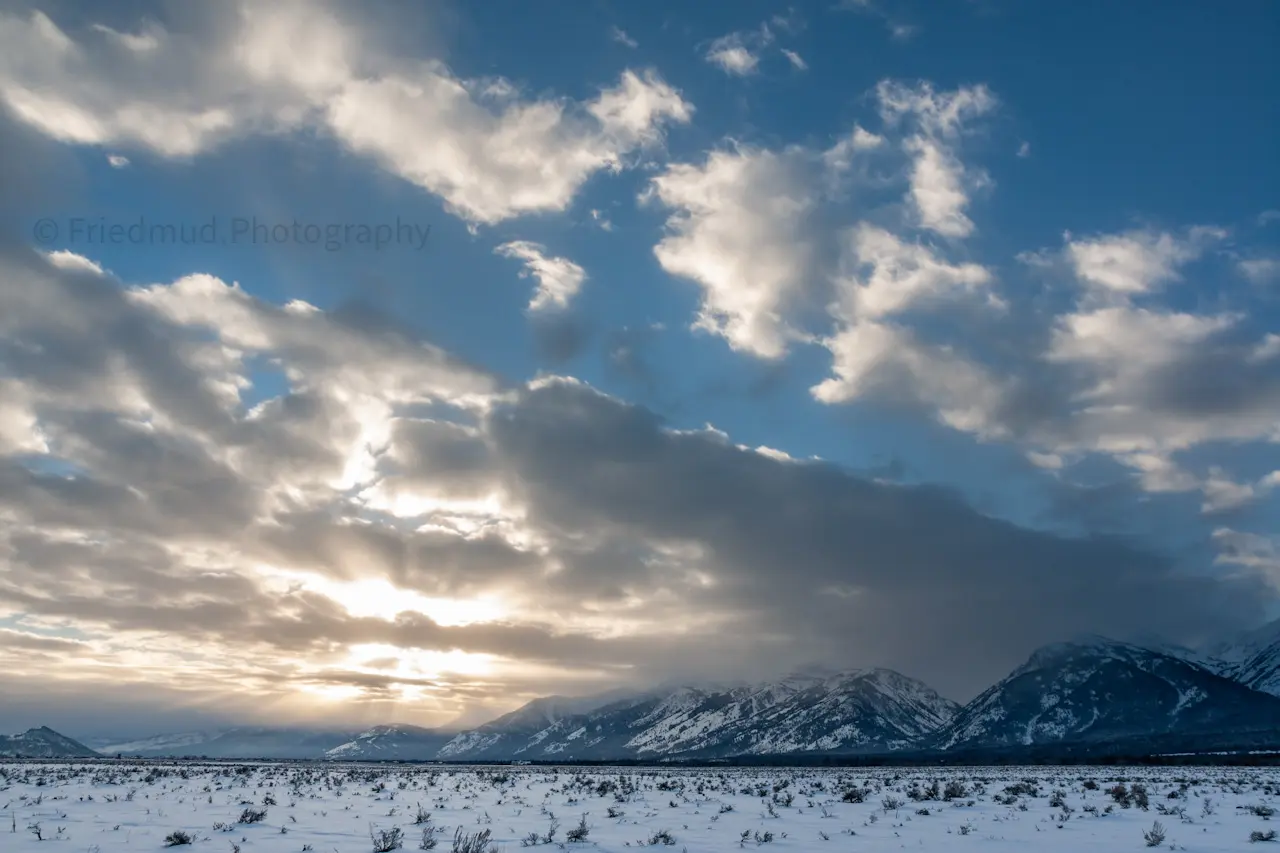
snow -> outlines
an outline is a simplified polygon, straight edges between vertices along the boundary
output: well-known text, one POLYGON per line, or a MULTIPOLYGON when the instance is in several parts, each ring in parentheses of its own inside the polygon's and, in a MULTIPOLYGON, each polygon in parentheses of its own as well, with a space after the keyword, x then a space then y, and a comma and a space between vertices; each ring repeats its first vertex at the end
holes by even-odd
POLYGON ((0 849, 8 853, 117 853, 164 850, 167 836, 178 830, 191 834, 195 843, 174 850, 256 853, 370 853, 370 831, 402 829, 405 851, 418 849, 425 826, 414 821, 419 808, 430 813, 429 835, 442 853, 450 852, 455 832, 490 831, 497 846, 514 851, 531 832, 544 836, 553 820, 559 825, 550 850, 617 851, 646 846, 664 829, 674 840, 669 849, 713 853, 767 846, 776 851, 851 850, 1096 851, 1106 853, 1146 848, 1143 835, 1158 820, 1168 834, 1162 848, 1191 851, 1253 851, 1249 833, 1280 826, 1248 810, 1280 799, 1280 769, 1231 767, 796 768, 683 769, 584 767, 494 767, 301 762, 229 762, 121 761, 32 762, 0 761, 0 849), (1118 783, 1146 787, 1150 808, 1119 806, 1108 791, 1118 783), (920 798, 935 779, 942 790, 957 782, 966 790, 950 800, 920 798), (568 842, 565 835, 583 815, 591 833, 584 842, 568 842), (266 820, 250 825, 237 823, 243 809, 266 809, 266 820), (865 803, 842 802, 842 794, 853 786, 866 791, 865 803))

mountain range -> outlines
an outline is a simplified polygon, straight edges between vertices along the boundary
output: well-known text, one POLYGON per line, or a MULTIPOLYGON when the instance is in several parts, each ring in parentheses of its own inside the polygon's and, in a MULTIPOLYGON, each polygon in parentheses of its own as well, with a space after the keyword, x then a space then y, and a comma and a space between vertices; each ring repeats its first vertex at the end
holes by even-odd
POLYGON ((1280 626, 1280 621, 1229 642, 1194 650, 1155 641, 1136 644, 1091 635, 1037 649, 1025 663, 963 707, 943 697, 923 683, 885 668, 837 672, 811 668, 765 683, 715 686, 671 685, 643 691, 618 691, 586 698, 544 697, 472 730, 450 731, 405 725, 376 726, 366 731, 246 728, 167 735, 126 742, 97 739, 82 744, 43 728, 0 740, 0 754, 44 757, 102 755, 351 760, 534 761, 711 759, 758 756, 877 755, 1046 749, 1131 751, 1280 748, 1280 626))

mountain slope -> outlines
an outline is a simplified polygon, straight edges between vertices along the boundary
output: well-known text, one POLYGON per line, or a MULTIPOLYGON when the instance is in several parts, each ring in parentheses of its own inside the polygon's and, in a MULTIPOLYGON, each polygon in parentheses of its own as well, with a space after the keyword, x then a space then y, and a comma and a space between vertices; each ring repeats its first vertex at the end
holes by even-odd
POLYGON ((1242 634, 1228 641, 1210 646, 1202 650, 1206 658, 1206 665, 1218 673, 1260 691, 1280 696, 1280 619, 1262 627, 1242 634))
POLYGON ((326 751, 323 757, 334 760, 429 760, 435 758, 441 747, 452 739, 454 733, 443 733, 436 730, 409 725, 387 725, 374 727, 362 733, 354 739, 326 751))
POLYGON ((357 735, 352 732, 317 731, 308 729, 284 729, 243 727, 211 732, 193 732, 160 736, 127 742, 104 745, 98 748, 103 754, 112 755, 120 754, 132 757, 182 757, 203 756, 213 758, 305 759, 323 757, 326 751, 350 742, 357 735))
POLYGON ((958 708, 921 683, 888 670, 872 669, 832 675, 800 674, 766 684, 728 688, 679 687, 632 696, 585 713, 550 719, 543 709, 526 707, 451 740, 438 754, 440 759, 469 760, 509 758, 548 760, 628 758, 707 757, 823 751, 864 752, 902 748, 946 723, 958 708))
POLYGON ((1097 637, 1044 647, 1033 654, 1026 664, 970 702, 946 727, 926 742, 929 747, 940 749, 965 749, 1179 737, 1204 739, 1267 737, 1280 728, 1280 700, 1218 675, 1201 666, 1154 650, 1097 637))
POLYGON ((8 736, 0 735, 0 756, 11 757, 48 758, 95 757, 99 755, 90 748, 47 727, 41 726, 16 735, 8 736))

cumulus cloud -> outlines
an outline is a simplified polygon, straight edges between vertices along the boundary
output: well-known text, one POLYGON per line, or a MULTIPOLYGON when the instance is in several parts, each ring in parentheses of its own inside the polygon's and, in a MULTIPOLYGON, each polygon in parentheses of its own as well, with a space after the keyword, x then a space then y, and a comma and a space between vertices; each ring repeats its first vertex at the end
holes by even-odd
POLYGON ((964 213, 972 190, 990 183, 984 172, 967 170, 955 154, 954 146, 970 121, 995 109, 998 101, 985 86, 962 87, 951 92, 937 92, 930 83, 922 83, 914 87, 895 81, 883 81, 877 88, 881 116, 890 124, 905 124, 917 130, 903 141, 903 148, 913 157, 910 196, 922 226, 946 237, 967 237, 974 231, 974 224, 964 213))
POLYGON ((1257 481, 1233 479, 1211 465, 1178 457, 1214 442, 1274 442, 1280 403, 1280 363, 1275 337, 1245 311, 1249 297, 1226 290, 1215 308, 1169 301, 1176 288, 1193 286, 1206 267, 1221 277, 1223 258, 1238 266, 1241 257, 1222 226, 1138 227, 1116 233, 1065 234, 1062 246, 1022 252, 1023 267, 1006 283, 957 243, 976 229, 967 212, 971 190, 989 181, 983 171, 960 164, 957 151, 967 135, 999 102, 983 85, 941 91, 928 83, 881 82, 874 90, 884 128, 875 134, 858 125, 825 151, 795 146, 773 150, 734 145, 713 153, 701 164, 674 164, 653 180, 649 196, 673 211, 655 253, 666 272, 697 282, 704 297, 696 324, 747 354, 778 361, 798 342, 819 343, 832 353, 832 375, 812 386, 813 396, 823 403, 894 401, 919 406, 944 424, 982 439, 1013 442, 1038 465, 1060 472, 1093 455, 1109 458, 1128 470, 1142 490, 1163 494, 1201 493, 1203 512, 1217 514, 1246 506, 1270 495, 1257 481), (877 188, 865 178, 865 164, 896 151, 908 159, 902 178, 911 218, 905 221, 863 199, 877 188), (858 173, 851 200, 841 181, 858 173), (1027 291, 1026 279, 1046 289, 1027 291))
POLYGON ((566 308, 586 280, 586 273, 581 266, 563 257, 546 256, 545 246, 527 241, 512 241, 499 246, 494 251, 500 255, 521 260, 525 266, 521 276, 533 276, 538 282, 538 287, 528 306, 529 311, 542 311, 566 308))
POLYGON ((809 152, 794 150, 778 152, 744 147, 713 152, 702 165, 675 164, 653 179, 649 197, 676 212, 667 221, 667 234, 655 248, 656 258, 667 273, 695 280, 703 289, 703 303, 695 326, 726 338, 732 348, 766 358, 780 358, 797 335, 786 316, 795 301, 805 301, 816 251, 810 226, 818 205, 817 194, 805 174, 811 166, 809 152))
POLYGON ((393 173, 442 197, 455 213, 473 223, 493 223, 525 213, 565 210, 587 178, 600 171, 621 169, 630 153, 661 140, 664 125, 688 121, 693 108, 654 72, 624 72, 619 82, 588 102, 522 98, 508 82, 459 79, 441 62, 397 60, 368 47, 372 39, 323 4, 298 1, 273 4, 244 0, 226 18, 203 13, 171 30, 152 22, 141 33, 123 34, 98 25, 72 36, 41 12, 0 15, 0 100, 23 121, 56 139, 73 144, 141 148, 166 157, 192 157, 239 136, 316 128, 329 133, 350 150, 369 157, 393 173))
MULTIPOLYGON (((1117 542, 1057 538, 984 517, 949 492, 868 480, 826 463, 741 447, 722 431, 672 429, 652 413, 570 379, 549 377, 516 386, 375 323, 355 323, 298 302, 275 306, 205 274, 142 287, 127 287, 90 263, 58 262, 28 249, 3 254, 0 348, 10 375, 0 418, 0 552, 5 555, 0 612, 16 620, 0 637, 6 695, 27 697, 36 664, 48 698, 101 689, 123 671, 180 681, 189 695, 218 695, 218 714, 249 715, 269 701, 275 719, 338 718, 345 707, 301 700, 340 683, 370 713, 412 696, 420 723, 439 723, 479 704, 507 704, 546 690, 584 691, 666 678, 762 674, 811 660, 901 667, 962 698, 1015 662, 1029 646, 1074 630, 1122 631, 1139 626, 1182 636, 1250 616, 1256 599, 1246 578, 1234 586, 1175 574, 1164 559, 1117 542), (253 359, 271 359, 289 382, 280 395, 246 406, 253 359), (1001 600, 1001 608, 956 608, 961 600, 1001 600), (34 625, 62 625, 52 640, 34 625), (848 590, 838 605, 824 590, 848 590)), ((942 376, 907 357, 904 368, 961 407, 974 393, 961 371, 942 376)), ((891 274, 954 277, 943 288, 966 288, 963 266, 943 275, 907 245, 910 262, 891 274)), ((138 691, 138 700, 176 708, 178 699, 158 688, 138 691)), ((887 348, 910 346, 888 328, 887 348)), ((902 306, 874 302, 882 319, 902 306)))
POLYGON ((1067 235, 1066 257, 1080 280, 1091 287, 1120 296, 1129 296, 1146 293, 1166 283, 1178 280, 1180 267, 1197 258, 1210 243, 1226 235, 1219 228, 1191 228, 1183 239, 1164 232, 1138 231, 1117 235, 1106 235, 1077 239, 1067 235))
POLYGON ((743 43, 740 36, 731 35, 717 39, 709 48, 705 58, 709 62, 720 67, 726 73, 737 76, 746 76, 756 72, 760 58, 743 43))

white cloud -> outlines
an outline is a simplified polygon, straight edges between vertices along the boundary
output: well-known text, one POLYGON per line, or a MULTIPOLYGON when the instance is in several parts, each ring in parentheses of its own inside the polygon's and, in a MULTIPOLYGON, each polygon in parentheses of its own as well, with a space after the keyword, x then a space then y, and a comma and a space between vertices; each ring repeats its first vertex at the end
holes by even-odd
POLYGON ((871 395, 903 399, 922 404, 936 411, 939 420, 954 429, 987 437, 1000 437, 1006 430, 995 417, 1006 395, 1006 388, 983 367, 949 348, 923 344, 908 329, 870 321, 858 321, 846 325, 833 337, 823 342, 833 356, 832 376, 811 389, 815 399, 828 404, 843 403, 871 395))
POLYGON ((784 356, 788 342, 799 336, 786 317, 796 304, 804 302, 813 270, 815 248, 806 224, 818 201, 806 177, 807 156, 800 151, 776 152, 745 148, 711 153, 702 165, 675 164, 653 179, 649 196, 675 211, 667 221, 667 233, 653 250, 665 272, 696 281, 703 289, 703 300, 695 326, 726 338, 732 348, 768 359, 784 356))
POLYGON ((838 280, 837 291, 843 301, 844 314, 857 319, 880 319, 956 291, 971 292, 991 282, 991 275, 985 268, 973 263, 957 265, 946 263, 930 247, 917 243, 909 243, 881 228, 864 223, 852 228, 847 236, 844 259, 845 273, 838 280))
POLYGON ((1249 259, 1241 259, 1237 264, 1239 271, 1248 279, 1257 284, 1264 284, 1280 280, 1280 259, 1272 258, 1253 258, 1249 259))
POLYGON ((1179 267, 1199 257, 1211 242, 1225 235, 1220 230, 1211 228, 1194 228, 1183 239, 1170 234, 1150 231, 1134 231, 1123 234, 1074 239, 1067 235, 1066 258, 1081 281, 1087 285, 1123 297, 1151 292, 1160 285, 1179 280, 1179 267))
POLYGON ((757 71, 759 56, 744 44, 740 35, 732 34, 717 39, 711 44, 705 56, 706 61, 719 67, 727 73, 736 76, 747 76, 757 71))
POLYGON ((827 167, 835 173, 846 172, 851 166, 858 155, 884 147, 886 143, 884 137, 870 132, 855 124, 853 131, 842 138, 822 155, 827 167))
POLYGON ((948 237, 967 237, 974 231, 974 225, 964 212, 969 203, 969 192, 991 182, 984 172, 967 170, 955 154, 955 145, 968 122, 995 109, 998 102, 985 86, 962 87, 948 92, 937 92, 929 82, 912 87, 894 81, 882 81, 876 89, 881 115, 891 127, 906 122, 920 131, 906 138, 902 147, 913 159, 910 196, 922 227, 948 237))
POLYGON ((1200 482, 1195 476, 1180 467, 1166 455, 1148 452, 1135 452, 1121 455, 1118 460, 1139 472, 1140 483, 1145 491, 1156 493, 1183 492, 1196 491, 1200 486, 1200 482))
POLYGON ((20 119, 56 139, 75 144, 143 147, 168 158, 197 155, 233 137, 317 127, 329 131, 347 148, 370 157, 393 173, 442 197, 456 214, 474 223, 492 223, 525 213, 564 210, 585 181, 600 170, 623 168, 626 156, 661 140, 663 125, 688 121, 693 108, 653 72, 625 72, 617 84, 586 104, 559 99, 522 100, 507 81, 469 81, 455 77, 443 63, 401 61, 377 52, 369 38, 319 4, 242 2, 218 35, 169 32, 155 26, 145 32, 145 49, 102 27, 76 42, 40 12, 24 17, 0 14, 0 97, 20 119))
POLYGON ((586 273, 581 266, 563 257, 550 257, 545 254, 545 248, 539 244, 526 241, 512 241, 499 246, 494 250, 498 254, 523 261, 525 269, 520 275, 535 277, 538 282, 538 288, 528 306, 529 311, 542 311, 566 308, 579 291, 586 279, 586 273))
POLYGON ((1256 345, 1249 355, 1248 360, 1253 363, 1264 362, 1275 358, 1280 355, 1280 334, 1271 333, 1266 335, 1262 342, 1256 345))
POLYGON ((427 66, 415 77, 350 83, 329 105, 329 124, 351 149, 376 157, 395 173, 442 196, 462 218, 489 224, 526 212, 564 210, 590 175, 605 168, 620 168, 623 154, 661 138, 660 124, 665 120, 687 121, 692 112, 688 105, 654 74, 625 73, 618 86, 604 91, 584 111, 595 121, 572 115, 563 103, 552 101, 510 104, 495 112, 476 102, 464 85, 436 66, 427 66))
POLYGON ((1123 306, 1062 315, 1056 323, 1046 358, 1052 361, 1070 362, 1090 367, 1097 374, 1096 384, 1084 392, 1083 397, 1094 400, 1107 399, 1118 402, 1138 394, 1153 371, 1172 364, 1190 348, 1233 326, 1240 318, 1236 315, 1201 316, 1186 313, 1166 312, 1123 306))
POLYGON ((1214 530, 1212 536, 1220 551, 1215 561, 1218 565, 1232 565, 1242 567, 1252 571, 1263 577, 1276 589, 1280 589, 1280 540, 1272 537, 1221 527, 1214 530))
POLYGON ((130 163, 129 159, 121 155, 112 154, 107 157, 109 165, 118 169, 127 167, 130 163))
POLYGON ((804 60, 797 52, 787 49, 782 49, 782 52, 795 69, 801 71, 807 70, 808 66, 804 60))
POLYGON ((611 27, 610 36, 614 41, 624 45, 629 48, 634 49, 638 48, 638 42, 632 38, 623 30, 616 26, 611 27))
POLYGON ((1030 156, 1031 151, 1031 147, 1029 142, 1024 141, 1019 144, 1016 154, 1019 158, 1026 158, 1030 156))
MULTIPOLYGON (((735 76, 748 76, 757 72, 760 59, 760 51, 774 42, 775 37, 767 22, 755 30, 734 32, 716 39, 710 44, 704 57, 706 61, 721 68, 725 73, 735 76)), ((792 52, 784 50, 792 64, 799 69, 804 67, 803 60, 792 52)), ((789 19, 780 19, 775 16, 775 21, 785 30, 789 30, 791 26, 789 19)))
POLYGON ((943 139, 954 139, 963 132, 966 122, 993 111, 999 102, 985 85, 967 86, 950 91, 938 92, 931 83, 925 82, 912 87, 897 81, 887 80, 877 84, 876 91, 882 117, 891 125, 904 121, 915 122, 925 135, 943 139))
POLYGON ((608 232, 613 230, 612 222, 598 209, 592 209, 588 212, 591 218, 601 230, 608 232))
POLYGON ((967 237, 974 231, 973 222, 962 212, 970 201, 965 185, 966 174, 963 165, 944 146, 924 137, 918 136, 910 138, 905 144, 906 150, 915 156, 914 164, 911 175, 911 197, 919 216, 922 226, 947 237, 967 237))

